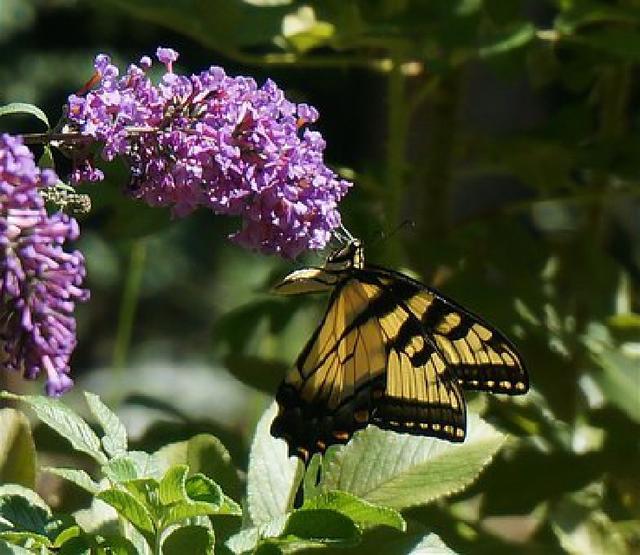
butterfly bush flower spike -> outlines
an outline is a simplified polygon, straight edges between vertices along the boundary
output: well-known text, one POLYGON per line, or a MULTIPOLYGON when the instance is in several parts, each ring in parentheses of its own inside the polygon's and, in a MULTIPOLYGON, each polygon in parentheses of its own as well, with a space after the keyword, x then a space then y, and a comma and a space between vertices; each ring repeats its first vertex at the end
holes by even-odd
POLYGON ((76 343, 76 324, 73 314, 75 303, 88 299, 88 291, 82 288, 85 271, 84 259, 80 251, 66 252, 63 248, 66 241, 76 239, 79 233, 76 221, 63 213, 48 215, 38 189, 55 185, 57 178, 54 171, 37 169, 31 153, 20 139, 4 134, 0 136, 0 360, 2 368, 20 371, 27 379, 34 379, 41 373, 46 373, 46 390, 49 395, 60 395, 74 384, 69 376, 69 361, 76 343))
MULTIPOLYGON (((185 216, 200 206, 218 213, 241 217, 243 227, 232 236, 238 244, 265 252, 294 257, 304 250, 323 248, 340 222, 338 203, 352 184, 341 179, 325 165, 323 158, 325 143, 321 135, 307 127, 318 119, 318 112, 311 106, 289 102, 279 87, 269 79, 260 87, 252 78, 227 76, 222 68, 213 66, 197 75, 176 74, 173 67, 179 55, 170 48, 157 48, 156 57, 167 69, 157 85, 146 75, 152 65, 149 57, 143 57, 138 65, 131 65, 122 76, 106 55, 99 55, 94 64, 100 79, 98 87, 82 96, 73 95, 69 98, 68 115, 71 127, 104 143, 102 156, 108 160, 122 155, 132 169, 128 193, 152 206, 170 206, 174 215, 185 216)), ((78 180, 99 177, 87 159, 75 174, 78 180)))

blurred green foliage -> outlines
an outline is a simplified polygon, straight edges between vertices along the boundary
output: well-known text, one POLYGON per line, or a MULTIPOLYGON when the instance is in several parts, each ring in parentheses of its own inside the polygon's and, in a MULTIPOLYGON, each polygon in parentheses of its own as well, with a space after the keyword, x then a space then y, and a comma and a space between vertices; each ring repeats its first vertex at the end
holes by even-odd
MULTIPOLYGON (((637 107, 640 54, 640 3, 636 0, 330 0, 301 2, 292 0, 110 0, 101 3, 0 0, 0 103, 34 102, 55 122, 66 96, 89 79, 93 55, 106 50, 124 64, 165 45, 181 51, 180 63, 192 71, 218 63, 231 73, 274 78, 293 98, 319 107, 329 162, 356 184, 342 205, 347 228, 366 241, 369 260, 417 273, 513 336, 529 367, 533 389, 523 400, 480 395, 471 402, 489 420, 511 437, 471 489, 452 498, 404 513, 409 530, 436 533, 449 547, 460 553, 639 553, 640 547, 640 124, 637 107)), ((80 341, 74 364, 79 387, 97 391, 118 407, 135 447, 151 450, 203 431, 222 439, 237 465, 245 468, 250 437, 270 394, 321 316, 322 299, 280 300, 268 296, 269 286, 292 265, 243 251, 224 240, 234 224, 202 212, 181 221, 122 198, 123 168, 115 165, 106 183, 87 187, 95 209, 84 221, 80 246, 87 256, 92 302, 80 308, 80 341)), ((64 509, 77 508, 87 500, 76 491, 47 480, 39 486, 64 509)), ((65 457, 65 446, 38 427, 35 442, 53 462, 65 457)), ((41 129, 35 120, 2 118, 3 129, 18 132, 41 129)), ((357 549, 374 552, 383 532, 357 549)), ((398 541, 398 554, 412 549, 398 541)))

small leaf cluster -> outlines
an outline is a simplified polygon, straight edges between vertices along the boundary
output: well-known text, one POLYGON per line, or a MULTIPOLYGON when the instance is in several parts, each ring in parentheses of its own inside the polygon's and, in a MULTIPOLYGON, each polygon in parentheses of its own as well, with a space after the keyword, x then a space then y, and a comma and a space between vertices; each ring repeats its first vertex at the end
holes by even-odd
MULTIPOLYGON (((95 395, 86 392, 85 397, 91 413, 104 432, 100 437, 87 422, 58 400, 39 396, 18 396, 3 392, 2 398, 22 401, 29 405, 41 421, 66 439, 76 451, 89 456, 98 467, 99 481, 94 480, 85 470, 76 468, 45 467, 44 470, 71 482, 94 497, 94 511, 108 512, 118 532, 109 533, 101 532, 87 533, 71 515, 56 517, 35 492, 22 486, 4 486, 0 494, 0 517, 3 521, 0 538, 14 553, 116 553, 120 554, 151 553, 177 554, 182 553, 210 553, 215 543, 214 526, 208 517, 216 515, 241 516, 241 507, 223 492, 221 488, 212 478, 201 472, 192 472, 187 464, 171 464, 181 459, 182 444, 170 445, 153 454, 128 450, 127 434, 122 421, 95 395)), ((11 451, 3 468, 14 468, 20 464, 26 467, 35 465, 34 451, 27 456, 11 451)), ((191 440, 191 452, 213 442, 221 463, 227 456, 215 439, 200 436, 191 440)), ((24 417, 12 409, 3 409, 4 419, 15 421, 13 428, 24 422, 24 417)))

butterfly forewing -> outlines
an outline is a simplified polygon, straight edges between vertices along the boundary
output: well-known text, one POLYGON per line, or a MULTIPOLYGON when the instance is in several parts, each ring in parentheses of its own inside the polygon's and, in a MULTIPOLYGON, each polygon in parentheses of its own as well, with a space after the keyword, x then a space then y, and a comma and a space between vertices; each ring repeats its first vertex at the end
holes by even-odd
POLYGON ((402 290, 405 297, 403 301, 406 307, 420 320, 426 335, 430 337, 464 389, 489 391, 498 393, 515 394, 525 393, 529 388, 528 377, 523 361, 510 341, 500 332, 469 311, 435 290, 427 287, 401 274, 384 269, 377 269, 381 280, 389 288, 402 290))

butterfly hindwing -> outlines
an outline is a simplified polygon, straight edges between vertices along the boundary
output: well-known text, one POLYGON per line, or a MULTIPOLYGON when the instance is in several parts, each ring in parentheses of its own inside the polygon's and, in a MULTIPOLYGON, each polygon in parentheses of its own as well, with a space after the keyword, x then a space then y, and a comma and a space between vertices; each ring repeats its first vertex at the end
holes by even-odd
POLYGON ((386 367, 385 347, 381 332, 373 319, 360 324, 359 320, 374 295, 378 294, 377 288, 364 286, 355 281, 349 281, 336 287, 331 297, 328 308, 320 325, 301 353, 294 368, 289 371, 279 389, 276 397, 280 410, 271 427, 271 433, 276 437, 283 437, 289 445, 290 453, 307 461, 314 452, 323 452, 329 446, 336 443, 346 443, 355 431, 363 428, 369 423, 374 400, 384 389, 384 374, 386 367))

